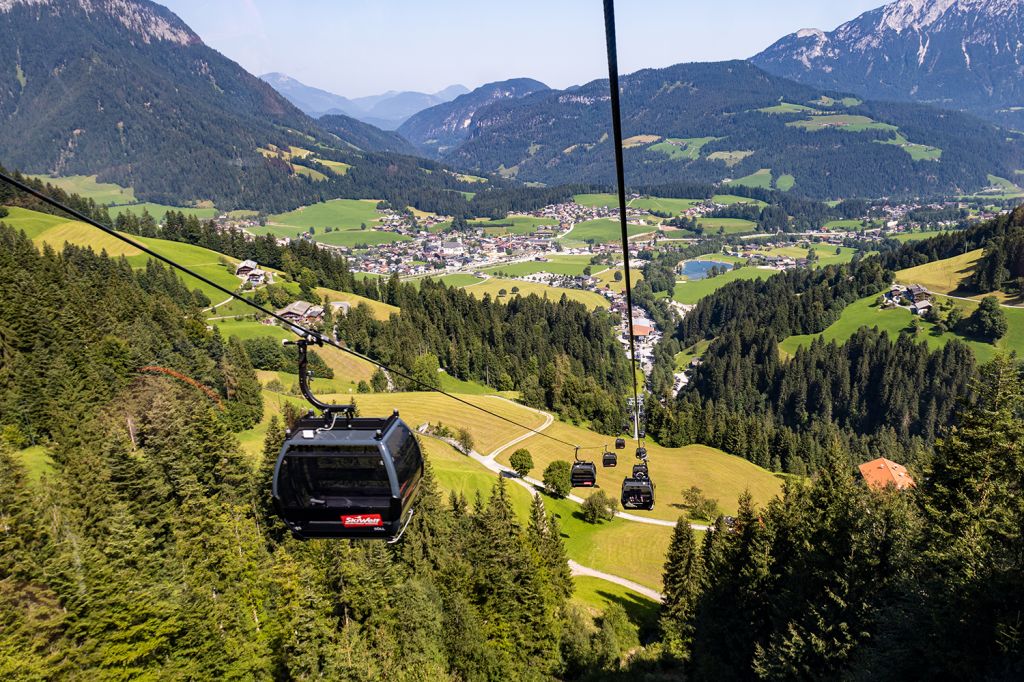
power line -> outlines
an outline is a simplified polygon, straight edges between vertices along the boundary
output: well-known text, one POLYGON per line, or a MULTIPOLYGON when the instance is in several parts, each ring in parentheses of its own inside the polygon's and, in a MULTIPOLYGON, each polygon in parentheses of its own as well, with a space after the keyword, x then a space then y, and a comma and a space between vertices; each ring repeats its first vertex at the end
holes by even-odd
POLYGON ((89 225, 198 280, 280 322, 301 335, 332 347, 370 363, 379 368, 392 373, 427 391, 438 393, 455 401, 537 435, 575 449, 597 449, 595 448, 584 448, 522 424, 502 415, 421 381, 340 344, 319 332, 297 325, 278 314, 212 281, 206 277, 188 268, 115 230, 52 198, 27 184, 0 171, 0 180, 89 225))
POLYGON ((627 307, 631 370, 631 381, 633 389, 633 406, 634 432, 639 447, 641 443, 639 421, 640 407, 636 375, 637 364, 635 336, 633 326, 633 308, 625 184, 623 138, 621 116, 614 6, 614 0, 604 0, 605 28, 608 60, 610 99, 612 115, 616 173, 619 205, 622 248, 624 260, 624 276, 627 307))

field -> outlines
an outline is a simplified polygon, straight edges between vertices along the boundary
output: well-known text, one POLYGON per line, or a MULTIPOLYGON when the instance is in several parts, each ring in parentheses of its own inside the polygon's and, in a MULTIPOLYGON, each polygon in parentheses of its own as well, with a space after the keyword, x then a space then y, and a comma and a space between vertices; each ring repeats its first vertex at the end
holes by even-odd
POLYGON ((380 217, 376 210, 377 200, 357 200, 338 199, 300 208, 286 213, 268 216, 268 225, 300 228, 303 232, 312 227, 316 229, 319 238, 323 228, 329 227, 345 230, 358 230, 364 222, 368 227, 376 223, 380 217))
MULTIPOLYGON (((829 327, 820 335, 790 336, 779 345, 784 354, 794 355, 798 347, 809 345, 817 336, 821 336, 827 341, 844 342, 862 327, 877 327, 894 339, 909 328, 914 317, 908 309, 880 310, 873 304, 878 296, 871 296, 856 302, 846 308, 838 321, 829 327)), ((986 362, 992 359, 999 350, 1024 353, 1024 309, 1004 308, 1009 326, 1009 333, 995 345, 970 340, 953 333, 940 334, 933 325, 919 318, 920 330, 916 336, 917 342, 924 342, 934 350, 944 347, 951 339, 959 339, 972 348, 979 362, 986 362)), ((958 300, 957 305, 968 315, 978 304, 958 300)))
POLYGON ((723 195, 714 195, 712 201, 716 204, 729 206, 737 204, 753 204, 763 208, 767 206, 767 203, 763 201, 746 197, 735 195, 725 194, 723 195))
POLYGON ((786 192, 790 191, 795 186, 796 182, 795 177, 790 174, 783 174, 776 181, 776 188, 781 191, 786 192))
POLYGON ((844 220, 833 220, 826 222, 822 227, 826 229, 847 230, 858 230, 862 228, 862 221, 855 219, 848 219, 844 220))
POLYGON ((769 114, 789 114, 814 113, 818 111, 808 106, 785 102, 781 102, 780 104, 770 107, 758 109, 759 112, 769 114))
POLYGON ((904 243, 922 240, 937 236, 938 236, 948 233, 944 230, 933 230, 931 231, 927 231, 903 233, 889 236, 888 238, 904 243))
MULTIPOLYGON (((507 264, 490 268, 483 270, 489 274, 501 274, 513 277, 520 277, 541 272, 573 276, 579 276, 583 274, 583 270, 590 264, 591 257, 586 255, 573 255, 563 256, 555 255, 549 256, 546 262, 532 260, 523 262, 507 264)), ((604 266, 597 265, 591 267, 595 271, 604 266)))
POLYGON ((502 234, 509 233, 519 235, 528 235, 534 233, 540 226, 557 227, 559 222, 552 218, 542 218, 531 216, 522 216, 516 215, 501 219, 494 219, 487 221, 475 221, 470 223, 471 226, 482 228, 489 234, 502 234))
POLYGON ((482 298, 486 293, 497 301, 500 289, 505 289, 507 294, 504 300, 513 297, 512 288, 518 286, 520 296, 527 296, 534 294, 542 298, 557 302, 563 294, 570 300, 577 301, 583 304, 592 310, 600 307, 608 308, 608 301, 602 296, 594 292, 575 289, 568 289, 549 286, 543 284, 493 277, 482 283, 465 287, 464 290, 478 298, 482 298))
POLYGON ((7 207, 8 215, 0 220, 0 221, 19 231, 24 231, 27 237, 33 240, 46 231, 69 222, 67 218, 38 212, 18 207, 7 207))
POLYGON ((643 210, 654 211, 671 214, 677 216, 701 203, 699 200, 667 198, 651 197, 645 197, 640 199, 636 199, 630 202, 629 206, 643 210))
POLYGON ((897 133, 896 138, 892 140, 882 141, 876 141, 880 143, 897 146, 907 152, 914 161, 924 160, 933 161, 939 161, 944 150, 926 145, 912 143, 901 133, 897 133))
POLYGON ((700 357, 706 352, 711 343, 711 340, 703 340, 682 351, 675 356, 675 369, 677 372, 685 370, 693 359, 700 357))
MULTIPOLYGON (((748 488, 758 505, 764 505, 781 491, 781 480, 773 474, 745 460, 705 446, 695 445, 679 448, 666 448, 648 442, 649 464, 652 479, 657 483, 657 506, 650 512, 630 512, 645 517, 674 521, 682 514, 682 491, 694 485, 701 487, 706 495, 717 499, 724 514, 736 513, 738 496, 748 488)), ((614 447, 614 438, 556 421, 543 433, 590 449, 580 451, 580 457, 598 462, 597 483, 610 494, 616 497, 623 478, 634 461, 633 452, 635 444, 627 443, 627 449, 619 452, 619 467, 605 468, 599 465, 603 447, 614 447)), ((521 447, 530 451, 536 467, 530 476, 540 478, 545 467, 554 460, 572 461, 574 456, 572 448, 535 435, 498 455, 498 461, 506 465, 513 451, 521 447)), ((576 489, 574 493, 584 497, 591 494, 592 490, 576 489)))
MULTIPOLYGON (((843 264, 851 262, 857 250, 848 247, 837 247, 826 244, 813 244, 810 248, 814 250, 818 257, 817 265, 822 266, 837 264, 843 264), (838 248, 840 253, 835 253, 838 248)), ((760 254, 796 258, 806 258, 810 249, 797 246, 790 246, 755 252, 760 254)))
POLYGON ((971 275, 977 263, 983 255, 983 250, 979 249, 951 258, 934 262, 897 272, 897 281, 901 283, 914 284, 920 284, 932 292, 948 294, 956 292, 960 287, 962 282, 971 275))
POLYGON ((672 298, 677 302, 690 305, 695 304, 701 299, 733 281, 766 278, 776 273, 771 270, 750 267, 738 268, 713 278, 686 282, 677 282, 672 298))
POLYGON ((200 220, 210 220, 216 217, 219 212, 214 208, 199 208, 179 207, 146 202, 138 204, 113 206, 108 209, 112 219, 116 219, 117 215, 130 213, 140 217, 145 210, 158 222, 162 222, 167 212, 172 211, 183 213, 187 216, 194 216, 200 220))
POLYGON ((633 136, 623 140, 623 148, 628 149, 651 144, 659 141, 662 137, 655 135, 643 134, 634 136, 633 136))
POLYGON ((739 234, 753 232, 757 229, 757 224, 749 220, 733 218, 702 218, 698 220, 698 225, 704 229, 705 234, 716 234, 721 230, 723 234, 739 234))
POLYGON ((988 175, 988 180, 990 184, 990 188, 977 193, 974 197, 996 200, 1010 200, 1024 197, 1024 189, 1008 179, 992 175, 988 175))
POLYGON ((695 160, 699 158, 702 148, 709 143, 720 138, 715 137, 705 137, 701 138, 668 138, 662 142, 653 145, 647 148, 647 151, 652 151, 662 153, 666 155, 673 160, 695 160))
POLYGON ((825 115, 813 116, 809 119, 787 123, 787 126, 801 128, 810 132, 814 132, 829 129, 836 129, 848 132, 862 132, 870 130, 889 131, 898 131, 897 127, 887 124, 878 122, 866 116, 842 114, 831 114, 825 115))
MULTIPOLYGON (((599 219, 577 224, 570 232, 558 238, 566 242, 585 243, 592 241, 596 243, 606 243, 617 242, 621 237, 621 227, 618 221, 610 219, 599 219)), ((630 238, 640 235, 653 232, 655 228, 645 225, 627 224, 627 231, 630 238)))
POLYGON ((732 167, 736 165, 746 158, 754 154, 753 150, 733 150, 731 151, 716 151, 708 155, 707 159, 713 161, 723 161, 727 167, 732 167))
POLYGON ((315 290, 325 302, 348 302, 354 307, 363 304, 369 306, 375 318, 382 321, 388 320, 392 314, 396 314, 400 311, 398 307, 350 293, 320 287, 315 290))
POLYGON ((86 199, 91 199, 99 204, 131 204, 136 202, 134 190, 112 183, 98 183, 96 175, 88 176, 81 175, 61 177, 52 177, 44 175, 29 176, 60 188, 69 193, 77 194, 86 199))
POLYGON ((771 169, 761 169, 754 173, 744 177, 732 180, 726 184, 728 185, 754 187, 770 189, 772 185, 772 173, 771 169))
POLYGON ((323 244, 353 248, 364 245, 370 246, 412 240, 410 236, 393 232, 379 231, 369 230, 357 230, 333 231, 329 233, 319 233, 314 236, 315 241, 323 244))
MULTIPOLYGON (((483 282, 484 280, 471 274, 462 273, 443 275, 439 277, 431 277, 432 280, 439 281, 449 287, 461 288, 483 282)), ((408 279, 408 281, 418 288, 424 278, 408 279)))
POLYGON ((600 207, 606 207, 613 208, 618 206, 618 198, 616 194, 606 193, 601 194, 580 194, 573 197, 574 202, 582 206, 599 208, 600 207))
MULTIPOLYGON (((620 267, 616 268, 608 268, 599 272, 595 272, 594 275, 601 283, 602 288, 608 289, 620 293, 624 293, 625 289, 625 278, 615 281, 615 273, 624 273, 624 269, 620 267)), ((631 265, 631 281, 633 286, 643 279, 643 274, 640 270, 634 269, 631 265)))

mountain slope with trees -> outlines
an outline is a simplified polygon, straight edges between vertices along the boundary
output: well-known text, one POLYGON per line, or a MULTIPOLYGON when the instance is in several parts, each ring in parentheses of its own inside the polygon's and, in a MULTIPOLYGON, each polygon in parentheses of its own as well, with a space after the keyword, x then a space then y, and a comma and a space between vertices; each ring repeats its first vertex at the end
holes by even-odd
MULTIPOLYGON (((634 185, 682 181, 713 183, 745 177, 769 168, 774 179, 793 175, 793 192, 816 198, 831 198, 955 194, 989 186, 989 173, 1003 177, 1020 167, 1024 148, 1015 136, 971 116, 913 104, 862 102, 769 75, 745 61, 705 64, 682 64, 662 69, 646 69, 621 78, 628 181, 634 185)), ((607 82, 601 79, 567 91, 541 91, 518 99, 503 99, 477 111, 471 119, 450 120, 463 126, 457 139, 446 138, 439 151, 443 160, 481 172, 498 172, 524 180, 554 185, 569 182, 611 183, 613 164, 607 82)), ((405 137, 422 146, 425 136, 403 127, 405 137)))

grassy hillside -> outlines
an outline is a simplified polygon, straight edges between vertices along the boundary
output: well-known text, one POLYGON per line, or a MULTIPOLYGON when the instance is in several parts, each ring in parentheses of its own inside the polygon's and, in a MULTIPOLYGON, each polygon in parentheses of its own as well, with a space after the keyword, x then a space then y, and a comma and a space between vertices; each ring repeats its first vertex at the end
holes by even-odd
MULTIPOLYGON (((912 320, 917 319, 920 327, 915 339, 928 344, 931 349, 941 348, 952 339, 957 338, 970 346, 979 362, 991 360, 999 350, 1024 353, 1024 309, 1004 308, 1009 327, 1008 334, 995 345, 968 339, 951 332, 939 333, 932 324, 914 316, 907 309, 879 310, 874 304, 877 296, 871 296, 856 302, 846 308, 837 322, 827 328, 822 334, 794 336, 787 338, 779 346, 784 354, 793 355, 800 346, 809 344, 819 335, 827 341, 844 342, 862 327, 877 327, 893 338, 911 328, 912 320)), ((956 301, 956 305, 967 315, 977 307, 976 303, 968 301, 956 301)))
POLYGON ((745 279, 759 279, 768 277, 777 273, 774 271, 751 267, 735 269, 713 278, 695 281, 677 282, 672 299, 680 303, 692 305, 718 289, 734 281, 745 279))
MULTIPOLYGON (((683 490, 695 485, 701 487, 708 496, 718 499, 721 507, 726 513, 736 512, 737 497, 748 488, 758 504, 763 504, 779 493, 782 481, 773 474, 747 461, 708 447, 698 445, 671 449, 648 443, 650 472, 657 486, 657 506, 652 512, 635 512, 639 515, 674 521, 683 513, 680 506, 683 490)), ((619 452, 619 467, 606 469, 599 465, 604 446, 613 447, 615 439, 557 421, 544 432, 552 436, 590 449, 581 451, 580 458, 598 462, 598 485, 617 499, 623 477, 628 474, 634 460, 635 443, 628 443, 628 448, 619 452)), ((530 475, 539 479, 545 467, 554 460, 573 461, 574 451, 543 436, 533 436, 499 455, 498 461, 507 465, 511 453, 520 447, 528 449, 534 457, 535 469, 530 475)), ((574 490, 582 496, 590 495, 592 490, 574 490)))
POLYGON ((591 309, 602 307, 607 308, 609 304, 604 297, 593 292, 576 289, 568 289, 517 280, 493 277, 483 282, 465 287, 465 291, 481 299, 487 293, 494 299, 498 299, 500 290, 506 289, 506 298, 513 298, 512 287, 519 287, 519 296, 528 296, 532 294, 557 302, 563 294, 570 300, 578 301, 591 309))
POLYGON ((897 281, 901 283, 914 284, 919 284, 936 293, 953 293, 959 290, 964 280, 972 274, 977 263, 983 255, 983 248, 948 259, 933 262, 920 266, 907 269, 897 272, 897 281))
POLYGON ((29 176, 62 189, 70 194, 77 194, 83 198, 90 199, 99 204, 131 204, 136 202, 135 194, 133 189, 112 183, 98 183, 96 175, 87 176, 81 175, 62 177, 53 177, 45 175, 29 176))

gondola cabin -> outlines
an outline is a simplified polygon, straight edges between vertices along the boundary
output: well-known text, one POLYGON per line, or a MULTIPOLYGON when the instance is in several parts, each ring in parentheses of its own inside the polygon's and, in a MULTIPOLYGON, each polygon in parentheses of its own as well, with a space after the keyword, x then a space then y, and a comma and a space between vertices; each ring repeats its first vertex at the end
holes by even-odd
POLYGON ((571 485, 573 488, 596 487, 596 482, 597 468, 593 462, 579 461, 573 463, 570 474, 571 485))
POLYGON ((386 419, 339 416, 335 418, 307 417, 300 420, 288 434, 276 462, 272 490, 273 502, 278 513, 289 529, 299 538, 382 539, 391 540, 399 536, 411 517, 413 505, 424 470, 424 462, 418 442, 408 426, 395 414, 386 419))
POLYGON ((617 467, 617 456, 616 452, 612 451, 605 451, 602 459, 602 463, 605 468, 612 468, 617 467))
POLYGON ((615 442, 615 449, 620 450, 625 449, 626 445, 626 442, 624 438, 617 438, 615 442))
POLYGON ((626 478, 623 482, 621 492, 621 504, 624 509, 631 510, 653 510, 655 502, 655 485, 647 476, 641 478, 626 478))

